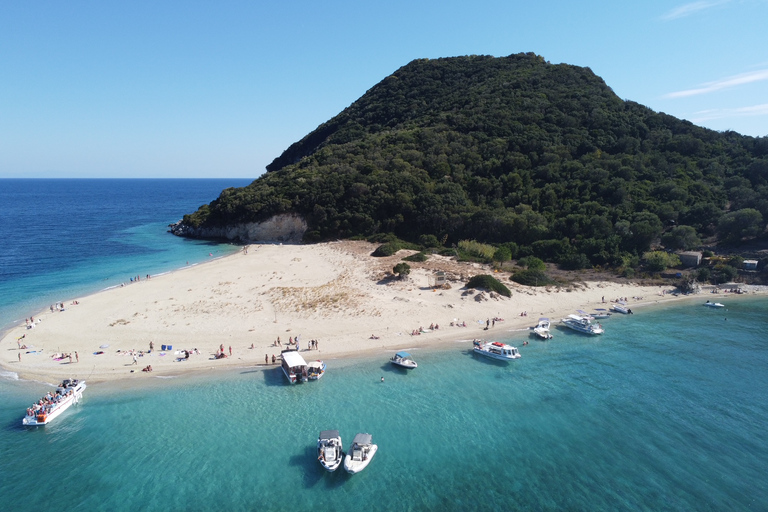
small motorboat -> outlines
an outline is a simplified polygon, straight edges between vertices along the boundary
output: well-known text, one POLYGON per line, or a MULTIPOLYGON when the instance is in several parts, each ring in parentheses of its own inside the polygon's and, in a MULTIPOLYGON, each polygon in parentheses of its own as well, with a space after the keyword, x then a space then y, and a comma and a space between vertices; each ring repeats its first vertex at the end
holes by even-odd
POLYGON ((532 328, 532 333, 542 339, 552 339, 552 335, 550 332, 550 328, 551 324, 549 318, 539 318, 538 324, 532 328))
POLYGON ((344 469, 349 473, 354 474, 359 472, 366 468, 376 453, 378 448, 377 445, 372 443, 372 436, 367 433, 357 433, 353 440, 351 449, 346 455, 344 459, 344 469))
POLYGON ((592 317, 588 316, 581 316, 573 314, 569 314, 567 318, 563 318, 561 321, 565 326, 582 333, 590 335, 599 335, 605 332, 600 324, 595 324, 591 323, 592 317))
POLYGON ((308 380, 319 380, 324 375, 326 368, 326 364, 321 360, 315 360, 317 361, 312 361, 307 364, 307 376, 308 380))
POLYGON ((317 444, 318 459, 324 469, 330 472, 335 471, 341 464, 344 455, 342 451, 342 441, 338 430, 327 430, 320 433, 317 444))
POLYGON ((704 306, 706 306, 714 308, 723 308, 724 306, 724 304, 717 302, 710 302, 708 299, 704 304, 704 306))
POLYGON ((602 319, 609 318, 612 314, 607 310, 603 308, 596 308, 594 313, 588 316, 590 316, 595 319, 602 319))
POLYGON ((417 368, 417 362, 413 361, 410 354, 404 351, 400 351, 390 358, 390 362, 395 365, 403 368, 412 369, 417 368))
POLYGON ((611 306, 611 309, 616 312, 624 314, 633 314, 632 310, 628 307, 627 306, 625 302, 619 301, 611 306))
POLYGON ((473 340, 473 353, 481 355, 493 359, 508 361, 520 358, 522 357, 517 348, 500 342, 486 342, 478 340, 473 340))

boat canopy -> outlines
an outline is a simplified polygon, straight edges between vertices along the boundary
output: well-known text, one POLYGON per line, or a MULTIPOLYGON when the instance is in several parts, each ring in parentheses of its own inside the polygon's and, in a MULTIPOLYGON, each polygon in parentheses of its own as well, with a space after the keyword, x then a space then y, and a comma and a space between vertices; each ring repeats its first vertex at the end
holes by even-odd
POLYGON ((549 322, 550 320, 549 318, 545 317, 540 317, 539 320, 539 322, 545 322, 543 321, 549 322))
POLYGON ((606 309, 602 308, 595 308, 596 311, 604 312, 608 311, 606 309))
POLYGON ((306 366, 306 363, 302 356, 296 351, 283 351, 282 354, 283 361, 287 364, 288 367, 293 367, 306 366))
POLYGON ((323 362, 318 360, 316 361, 312 361, 307 364, 308 367, 311 368, 315 368, 322 369, 323 363, 323 362))
POLYGON ((321 431, 319 437, 320 440, 329 440, 339 438, 339 431, 337 430, 328 430, 324 431, 321 431))
POLYGON ((353 440, 353 444, 362 445, 367 445, 372 444, 372 437, 370 434, 366 433, 360 433, 356 434, 353 440))
POLYGON ((407 352, 402 351, 396 353, 396 357, 403 359, 407 359, 411 358, 411 354, 410 354, 407 352))
POLYGON ((573 314, 569 314, 568 317, 569 318, 576 320, 581 321, 583 318, 577 315, 573 314))
POLYGON ((589 316, 589 313, 588 313, 584 311, 579 309, 578 311, 577 309, 577 313, 578 313, 584 316, 589 316))

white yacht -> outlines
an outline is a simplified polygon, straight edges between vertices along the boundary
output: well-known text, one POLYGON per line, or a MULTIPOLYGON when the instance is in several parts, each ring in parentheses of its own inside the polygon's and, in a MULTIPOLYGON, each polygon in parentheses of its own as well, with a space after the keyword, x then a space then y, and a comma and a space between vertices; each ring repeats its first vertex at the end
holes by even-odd
POLYGON ((517 359, 522 357, 517 348, 500 342, 485 342, 478 340, 473 340, 473 350, 475 354, 478 354, 489 358, 506 361, 517 359))
POLYGON ((409 369, 417 368, 417 362, 413 361, 410 354, 404 351, 400 351, 390 358, 390 362, 394 365, 409 369))
POLYGON ((367 433, 357 433, 353 440, 351 448, 344 458, 344 467, 346 471, 352 474, 358 473, 367 467, 377 451, 377 445, 372 443, 372 436, 367 433))
POLYGON ((706 306, 714 308, 723 308, 724 306, 724 304, 716 302, 710 302, 708 299, 704 304, 704 306, 706 306))
POLYGON ((49 392, 31 407, 27 409, 26 416, 22 419, 22 424, 26 426, 38 426, 47 424, 57 417, 72 405, 78 403, 81 398, 86 385, 85 381, 73 379, 65 379, 57 388, 55 393, 49 392))
POLYGON ((537 336, 542 339, 552 339, 552 335, 550 332, 550 328, 551 324, 549 318, 541 317, 538 322, 536 326, 532 328, 532 332, 537 336))
POLYGON ((344 455, 342 449, 342 441, 338 430, 327 430, 320 432, 317 443, 318 459, 324 469, 330 472, 335 471, 341 464, 344 455))
POLYGON ((290 383, 305 382, 308 380, 308 371, 307 364, 297 350, 284 350, 281 352, 282 360, 282 369, 286 377, 290 383))
POLYGON ((611 309, 616 312, 624 314, 633 314, 632 310, 628 307, 627 306, 625 302, 621 301, 619 301, 611 306, 611 309))
POLYGON ((564 325, 572 329, 585 334, 594 335, 603 334, 604 331, 598 322, 598 324, 592 324, 592 318, 588 316, 581 316, 573 314, 569 314, 567 318, 563 318, 561 321, 564 325))
POLYGON ((319 380, 324 375, 326 368, 326 364, 321 360, 315 360, 317 361, 312 361, 307 364, 307 376, 309 380, 319 380))

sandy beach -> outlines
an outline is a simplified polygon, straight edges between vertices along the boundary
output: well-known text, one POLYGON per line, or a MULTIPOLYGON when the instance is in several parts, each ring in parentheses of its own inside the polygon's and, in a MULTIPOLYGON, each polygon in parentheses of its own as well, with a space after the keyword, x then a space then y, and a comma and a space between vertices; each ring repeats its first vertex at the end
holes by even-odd
MULTIPOLYGON (((52 382, 71 377, 96 381, 143 378, 237 367, 273 367, 271 360, 296 336, 305 360, 328 359, 375 353, 388 357, 396 350, 423 347, 456 348, 459 341, 501 336, 534 326, 540 316, 550 317, 555 325, 560 318, 579 309, 587 311, 610 306, 610 301, 626 296, 631 308, 675 299, 669 287, 641 286, 630 283, 602 282, 575 283, 567 287, 531 288, 508 281, 509 273, 498 272, 494 275, 512 290, 512 298, 464 288, 465 281, 475 274, 494 273, 489 267, 474 263, 458 263, 446 257, 432 256, 426 263, 411 263, 412 272, 405 280, 391 277, 391 269, 408 251, 386 258, 371 258, 375 244, 346 241, 313 245, 252 245, 237 254, 160 276, 151 277, 85 297, 66 300, 63 309, 46 310, 34 316, 34 328, 23 324, 8 331, 0 343, 0 365, 22 378, 52 382), (437 269, 448 274, 450 289, 433 289, 430 278, 437 269), (309 350, 309 340, 317 340, 317 350, 309 350), (226 358, 214 358, 223 345, 226 358), (183 361, 183 349, 194 353, 183 361), (154 372, 141 372, 149 364, 154 372)), ((708 300, 722 295, 705 294, 708 300)))

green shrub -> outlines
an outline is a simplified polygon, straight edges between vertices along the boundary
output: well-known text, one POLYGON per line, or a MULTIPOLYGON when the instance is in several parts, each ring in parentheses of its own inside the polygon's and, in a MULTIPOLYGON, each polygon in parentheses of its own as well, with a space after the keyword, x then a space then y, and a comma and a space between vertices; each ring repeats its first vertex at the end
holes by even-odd
POLYGON ((413 254, 402 259, 405 261, 416 262, 423 262, 425 261, 429 258, 426 254, 422 252, 418 252, 418 253, 413 254))
POLYGON ((512 254, 511 250, 507 247, 502 246, 497 249, 496 250, 493 257, 493 261, 502 262, 508 261, 512 259, 512 254))
POLYGON ((511 291, 503 284, 491 275, 484 274, 482 275, 477 275, 471 278, 466 285, 467 288, 478 288, 490 290, 506 297, 511 297, 511 291))
POLYGON ((592 267, 591 263, 589 259, 585 254, 581 253, 577 253, 566 257, 560 262, 561 268, 568 270, 577 270, 584 269, 592 267))
POLYGON ((385 257, 390 256, 394 254, 401 249, 400 243, 395 242, 389 242, 379 246, 372 254, 372 256, 377 257, 385 257))
POLYGON ((679 266, 681 262, 678 256, 664 251, 651 251, 643 254, 642 258, 644 261, 647 269, 652 272, 660 272, 666 270, 667 268, 679 266))
POLYGON ((546 268, 546 266, 542 260, 534 256, 527 256, 518 260, 518 265, 523 266, 530 270, 535 270, 543 272, 546 268))
POLYGON ((533 269, 525 269, 517 272, 510 277, 511 280, 526 286, 545 286, 554 284, 554 281, 541 270, 533 269))
POLYGON ((480 243, 473 240, 461 240, 458 244, 458 248, 474 256, 480 257, 487 261, 492 260, 497 249, 492 245, 480 243))
POLYGON ((420 235, 419 240, 419 244, 426 248, 436 248, 442 245, 435 235, 420 235))
POLYGON ((408 275, 410 272, 410 266, 406 263, 401 263, 403 262, 399 263, 393 267, 393 273, 398 275, 401 278, 408 275))

